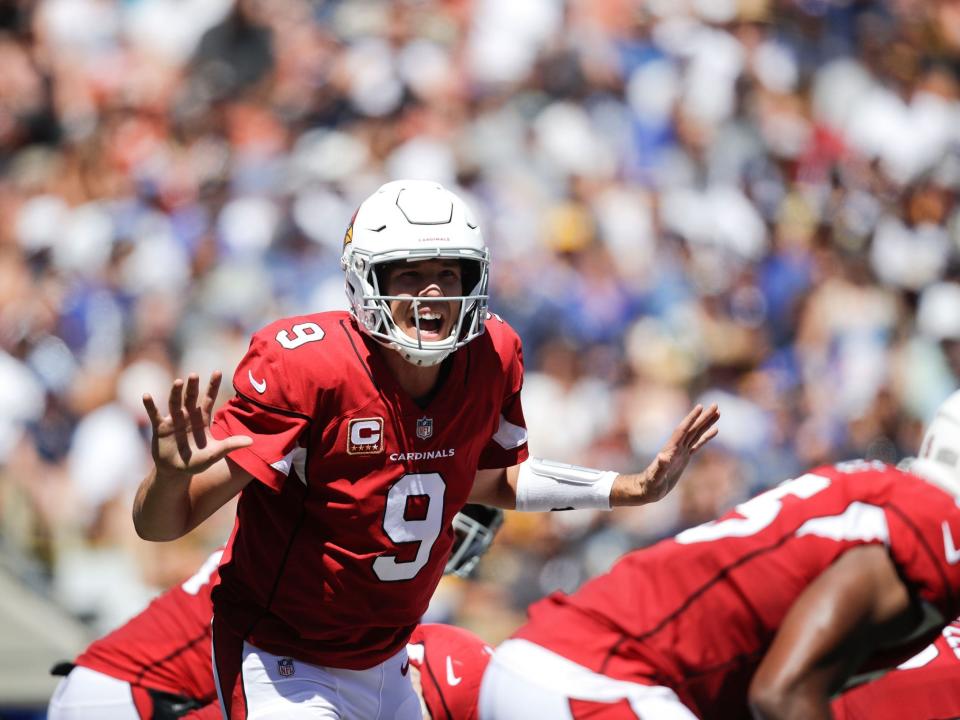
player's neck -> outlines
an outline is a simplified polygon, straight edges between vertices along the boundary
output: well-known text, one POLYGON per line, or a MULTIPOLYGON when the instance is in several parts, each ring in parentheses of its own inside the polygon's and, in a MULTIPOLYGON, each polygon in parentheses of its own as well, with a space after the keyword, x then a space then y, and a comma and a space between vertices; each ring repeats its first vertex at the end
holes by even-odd
POLYGON ((417 366, 407 361, 397 352, 391 349, 380 346, 377 349, 384 358, 388 367, 401 387, 412 399, 416 400, 429 397, 437 385, 441 371, 441 364, 429 366, 417 366))

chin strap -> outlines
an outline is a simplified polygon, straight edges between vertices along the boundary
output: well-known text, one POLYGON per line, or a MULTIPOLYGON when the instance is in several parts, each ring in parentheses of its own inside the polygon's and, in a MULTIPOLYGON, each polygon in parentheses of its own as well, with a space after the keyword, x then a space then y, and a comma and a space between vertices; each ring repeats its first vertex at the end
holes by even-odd
POLYGON ((521 511, 538 511, 580 509, 611 510, 610 495, 613 483, 618 476, 617 472, 594 469, 531 457, 520 465, 516 491, 516 510, 521 511))

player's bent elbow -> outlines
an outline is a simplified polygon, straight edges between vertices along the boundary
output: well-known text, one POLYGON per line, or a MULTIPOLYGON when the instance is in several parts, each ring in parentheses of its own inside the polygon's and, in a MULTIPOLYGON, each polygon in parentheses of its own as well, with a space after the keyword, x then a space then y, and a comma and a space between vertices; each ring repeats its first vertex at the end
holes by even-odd
POLYGON ((781 716, 777 714, 778 705, 775 700, 766 696, 760 697, 755 697, 751 696, 749 699, 749 707, 751 712, 751 716, 756 720, 772 720, 781 716))
POLYGON ((757 720, 779 720, 790 716, 786 711, 790 704, 789 695, 783 688, 771 683, 755 682, 751 684, 748 694, 748 702, 752 716, 757 720))
POLYGON ((141 539, 150 542, 168 542, 179 539, 183 534, 169 533, 163 533, 137 530, 137 534, 141 539))
POLYGON ((143 510, 139 503, 135 503, 132 514, 132 519, 135 531, 142 540, 153 542, 166 542, 178 539, 187 533, 189 528, 182 523, 178 526, 167 517, 157 519, 143 510))
POLYGON ((197 513, 190 489, 190 484, 197 476, 187 477, 188 482, 176 483, 169 482, 158 483, 152 472, 139 487, 133 502, 132 511, 132 518, 135 530, 140 538, 154 542, 163 542, 175 540, 185 535, 204 518, 197 513))
POLYGON ((174 531, 168 528, 159 528, 139 520, 135 513, 133 522, 136 533, 143 540, 151 542, 166 542, 178 539, 186 533, 174 531))

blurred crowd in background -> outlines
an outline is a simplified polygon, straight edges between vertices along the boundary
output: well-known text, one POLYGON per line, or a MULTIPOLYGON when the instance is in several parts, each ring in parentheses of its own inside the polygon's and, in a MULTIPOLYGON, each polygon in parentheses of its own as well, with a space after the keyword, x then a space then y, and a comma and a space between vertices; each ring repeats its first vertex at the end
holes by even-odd
POLYGON ((356 205, 384 181, 403 177, 434 178, 462 195, 477 212, 492 254, 491 309, 512 323, 524 341, 527 374, 523 398, 534 455, 623 471, 644 467, 694 401, 720 403, 720 435, 690 468, 672 496, 656 506, 603 513, 511 514, 475 581, 444 581, 430 613, 498 641, 521 621, 525 604, 555 589, 572 589, 623 552, 713 517, 748 495, 819 463, 860 456, 895 462, 915 452, 923 423, 960 378, 960 0, 918 0, 0 0, 0 545, 30 582, 100 634, 136 612, 157 592, 189 575, 232 527, 232 506, 175 544, 149 544, 137 539, 130 520, 132 495, 150 463, 149 430, 140 395, 165 398, 173 377, 222 369, 229 379, 252 331, 280 316, 346 307, 339 257, 344 230, 356 205))

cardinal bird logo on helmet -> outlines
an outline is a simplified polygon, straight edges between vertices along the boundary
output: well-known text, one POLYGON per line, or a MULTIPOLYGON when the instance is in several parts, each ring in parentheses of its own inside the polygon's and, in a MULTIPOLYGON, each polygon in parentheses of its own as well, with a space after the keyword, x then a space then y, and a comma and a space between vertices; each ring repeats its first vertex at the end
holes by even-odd
POLYGON ((354 212, 351 218, 344 236, 343 243, 343 247, 344 249, 353 242, 353 233, 354 225, 357 215, 359 211, 359 206, 354 212))

